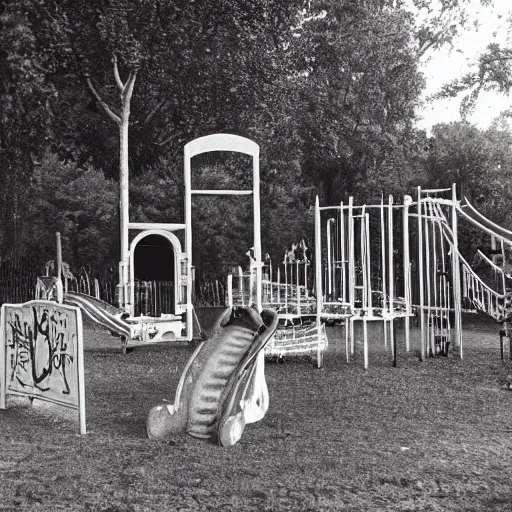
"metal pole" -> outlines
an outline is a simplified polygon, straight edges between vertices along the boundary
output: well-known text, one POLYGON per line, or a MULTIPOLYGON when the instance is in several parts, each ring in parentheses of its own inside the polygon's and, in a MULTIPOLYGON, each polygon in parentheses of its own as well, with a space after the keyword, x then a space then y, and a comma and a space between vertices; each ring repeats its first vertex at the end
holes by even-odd
POLYGON ((409 352, 410 348, 410 325, 411 303, 411 292, 410 288, 411 284, 411 274, 409 238, 409 206, 413 199, 409 196, 404 196, 403 221, 403 255, 404 277, 404 294, 406 313, 404 321, 405 335, 405 341, 406 351, 409 352))
POLYGON ((321 222, 319 202, 319 197, 316 195, 315 206, 315 273, 316 295, 316 319, 318 340, 320 341, 321 337, 321 314, 323 307, 322 274, 322 269, 321 262, 322 257, 321 234, 321 222))
POLYGON ((425 357, 425 324, 424 301, 424 286, 423 263, 424 265, 423 256, 423 229, 421 191, 421 187, 418 185, 417 192, 418 197, 417 206, 418 232, 418 264, 417 268, 419 276, 419 286, 420 332, 420 358, 422 361, 425 357))
POLYGON ((253 206, 254 228, 254 254, 256 269, 256 304, 258 312, 262 312, 262 260, 261 237, 261 222, 260 199, 260 183, 259 160, 259 146, 257 154, 253 155, 253 206))
POLYGON ((191 195, 191 158, 187 151, 187 146, 185 146, 184 157, 184 176, 185 198, 185 238, 186 278, 186 331, 185 335, 188 341, 191 341, 193 336, 193 323, 192 300, 192 217, 191 204, 192 200, 191 195))
POLYGON ((346 265, 345 242, 345 226, 343 206, 343 201, 340 204, 340 238, 341 252, 340 250, 341 258, 341 275, 342 293, 341 295, 343 303, 347 301, 346 265))
POLYGON ((380 215, 381 233, 381 259, 382 299, 383 321, 384 344, 387 348, 387 325, 386 314, 388 310, 387 285, 386 280, 387 280, 386 261, 386 240, 385 217, 383 195, 381 193, 380 215))
POLYGON ((456 185, 452 184, 452 230, 453 236, 452 259, 452 277, 454 301, 455 321, 455 345, 459 347, 460 356, 461 360, 463 357, 462 336, 461 313, 461 299, 460 276, 460 267, 458 245, 458 234, 457 211, 457 200, 456 185))
POLYGON ((397 363, 396 344, 396 339, 394 331, 394 285, 394 256, 393 233, 393 196, 389 195, 388 204, 388 262, 389 268, 388 272, 389 280, 389 309, 391 316, 389 324, 390 338, 390 342, 392 350, 393 361, 393 365, 395 368, 397 363))

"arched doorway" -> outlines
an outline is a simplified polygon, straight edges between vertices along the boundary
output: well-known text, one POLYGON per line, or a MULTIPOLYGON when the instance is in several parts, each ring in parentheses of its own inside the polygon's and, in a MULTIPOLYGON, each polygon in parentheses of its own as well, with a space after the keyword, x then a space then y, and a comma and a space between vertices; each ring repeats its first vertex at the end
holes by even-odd
POLYGON ((147 236, 140 241, 135 248, 134 255, 134 276, 135 280, 146 281, 175 281, 174 254, 174 250, 170 241, 161 235, 154 234, 147 236))
POLYGON ((148 230, 140 233, 133 240, 130 247, 130 272, 132 288, 131 293, 131 307, 133 316, 145 315, 156 316, 175 313, 178 298, 175 284, 178 280, 178 258, 181 251, 180 242, 174 234, 161 230, 148 230))

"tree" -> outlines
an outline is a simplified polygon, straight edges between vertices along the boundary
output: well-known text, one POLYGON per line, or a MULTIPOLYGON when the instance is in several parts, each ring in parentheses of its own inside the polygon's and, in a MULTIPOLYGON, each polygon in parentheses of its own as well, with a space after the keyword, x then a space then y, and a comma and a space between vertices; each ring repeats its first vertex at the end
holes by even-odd
MULTIPOLYGON (((509 95, 512 85, 512 48, 509 43, 512 32, 512 11, 508 13, 507 43, 491 43, 473 62, 470 71, 444 86, 436 96, 437 98, 456 97, 462 94, 461 113, 465 117, 473 111, 477 103, 481 91, 492 91, 505 95, 509 95)), ((494 3, 493 0, 480 2, 491 7, 494 3)))
MULTIPOLYGON (((375 177, 390 169, 385 165, 413 134, 413 124, 423 82, 419 74, 411 42, 412 16, 402 9, 382 7, 381 2, 322 2, 323 13, 305 24, 303 30, 304 45, 309 49, 303 60, 304 87, 301 100, 304 110, 304 120, 301 131, 306 159, 305 165, 310 178, 322 182, 325 202, 336 203, 349 194, 368 193, 365 185, 371 173, 373 185, 378 187, 380 181, 375 177)), ((375 192, 380 195, 379 187, 375 192)))
POLYGON ((0 167, 3 171, 0 186, 0 243, 17 253, 20 247, 18 234, 22 226, 23 203, 30 197, 26 194, 31 171, 41 149, 47 142, 51 132, 51 123, 53 116, 50 106, 50 98, 56 93, 52 84, 47 82, 48 57, 44 49, 38 46, 34 28, 26 12, 28 2, 1 2, 0 7, 0 167))
MULTIPOLYGON (((512 201, 512 193, 510 189, 510 182, 512 178, 512 134, 507 124, 496 123, 487 130, 482 130, 466 122, 435 125, 433 128, 425 161, 427 180, 425 184, 430 188, 450 188, 452 183, 456 183, 459 197, 467 197, 474 206, 485 216, 507 229, 512 229, 509 212, 512 201)), ((460 244, 463 251, 471 258, 478 246, 490 247, 489 235, 468 224, 464 229, 459 230, 460 244)))
POLYGON ((100 268, 115 261, 113 257, 118 248, 116 233, 118 196, 115 183, 111 180, 106 179, 103 173, 88 166, 81 168, 72 163, 64 163, 55 155, 48 152, 44 155, 33 172, 28 195, 31 200, 26 202, 26 222, 20 236, 27 253, 35 255, 43 263, 55 257, 55 232, 61 232, 64 259, 73 269, 91 265, 100 268))
POLYGON ((439 188, 450 187, 452 183, 457 183, 462 195, 467 195, 470 200, 476 200, 482 193, 485 197, 489 192, 488 187, 492 187, 490 177, 495 170, 495 164, 492 153, 493 146, 486 134, 475 126, 465 122, 452 123, 435 125, 432 129, 432 135, 429 142, 430 147, 426 160, 427 173, 429 185, 439 188))
MULTIPOLYGON (((21 106, 15 106, 21 129, 39 134, 39 144, 33 144, 30 151, 18 150, 21 157, 31 156, 25 166, 28 179, 35 163, 48 147, 65 162, 70 161, 79 166, 90 165, 103 169, 108 177, 116 177, 112 170, 118 165, 125 213, 128 203, 126 198, 127 168, 136 177, 165 161, 181 158, 183 144, 194 137, 214 131, 229 131, 252 137, 269 139, 282 95, 276 92, 281 78, 286 75, 285 52, 300 2, 226 0, 219 2, 195 1, 180 6, 175 3, 146 0, 111 2, 92 1, 81 5, 65 0, 24 0, 1 4, 8 16, 1 19, 8 29, 2 33, 5 48, 15 48, 10 54, 3 55, 1 64, 6 67, 4 92, 20 85, 27 90, 21 106), (24 123, 23 110, 37 112, 42 124, 40 132, 24 123), (17 33, 17 20, 23 20, 23 33, 17 33), (27 72, 21 77, 21 64, 28 63, 27 72), (118 126, 118 138, 109 123, 113 121, 118 126), (40 96, 34 95, 33 83, 39 85, 40 96), (131 149, 128 153, 128 131, 131 138, 131 149), (263 99, 268 92, 274 101, 263 99), (21 34, 27 34, 24 48, 21 34), (120 157, 112 156, 114 148, 120 157)), ((9 114, 10 94, 1 94, 9 114)), ((6 133, 14 131, 4 118, 2 126, 6 133)), ((140 205, 134 203, 134 211, 141 212, 140 205)))

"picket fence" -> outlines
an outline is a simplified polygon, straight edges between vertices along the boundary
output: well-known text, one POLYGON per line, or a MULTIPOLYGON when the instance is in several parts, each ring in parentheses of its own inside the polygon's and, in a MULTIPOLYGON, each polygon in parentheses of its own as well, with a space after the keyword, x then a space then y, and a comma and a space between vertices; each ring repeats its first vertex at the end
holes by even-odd
MULTIPOLYGON (((35 298, 35 291, 38 276, 45 275, 46 271, 41 265, 29 260, 3 258, 0 254, 0 304, 7 303, 21 303, 35 298)), ((83 267, 73 272, 73 276, 67 280, 68 291, 75 291, 96 297, 112 305, 117 305, 117 298, 116 294, 117 278, 116 269, 108 267, 100 272, 92 268, 83 267)), ((174 281, 135 281, 135 315, 146 314, 154 316, 158 316, 163 313, 174 313, 174 281)), ((225 283, 214 279, 199 279, 193 294, 193 303, 198 306, 222 306, 226 304, 227 292, 225 283)))

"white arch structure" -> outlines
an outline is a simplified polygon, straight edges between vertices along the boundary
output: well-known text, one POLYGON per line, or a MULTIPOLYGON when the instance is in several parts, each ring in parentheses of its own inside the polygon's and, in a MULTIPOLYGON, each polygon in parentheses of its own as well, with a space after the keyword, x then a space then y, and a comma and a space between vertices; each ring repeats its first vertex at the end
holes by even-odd
POLYGON ((180 241, 175 234, 171 231, 159 228, 146 229, 137 234, 130 244, 129 249, 129 267, 130 297, 131 314, 133 317, 133 310, 135 302, 135 288, 133 284, 135 281, 135 273, 134 269, 135 263, 135 250, 139 242, 145 238, 152 235, 158 235, 168 240, 172 245, 174 253, 174 273, 175 279, 174 294, 175 314, 182 314, 182 289, 179 283, 181 283, 181 275, 179 261, 182 253, 180 241))
POLYGON ((253 239, 256 270, 256 306, 260 312, 262 308, 261 277, 262 269, 261 250, 260 192, 259 155, 260 148, 255 142, 240 136, 229 134, 213 134, 196 139, 186 144, 184 150, 185 207, 185 251, 187 262, 187 331, 191 332, 192 326, 192 195, 253 195, 253 203, 254 234, 253 239), (251 190, 218 189, 214 190, 197 189, 193 190, 191 186, 191 159, 195 156, 205 153, 220 151, 243 153, 252 157, 253 185, 251 190))

